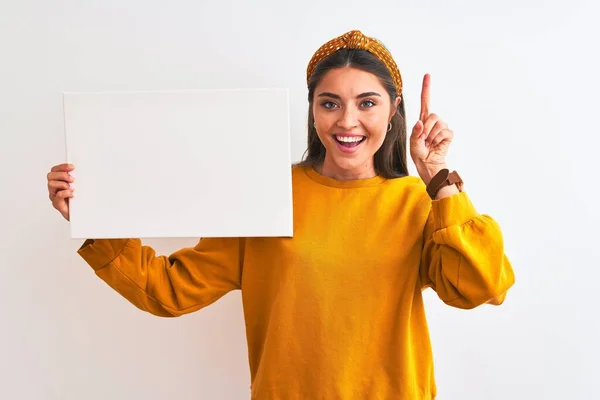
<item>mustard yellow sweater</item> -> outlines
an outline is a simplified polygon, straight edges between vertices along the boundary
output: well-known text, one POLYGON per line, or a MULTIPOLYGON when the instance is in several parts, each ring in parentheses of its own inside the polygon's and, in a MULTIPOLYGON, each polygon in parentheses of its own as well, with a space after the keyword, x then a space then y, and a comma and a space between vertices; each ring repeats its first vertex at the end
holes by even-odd
POLYGON ((253 398, 292 400, 433 399, 436 394, 432 353, 421 291, 430 286, 446 304, 467 309, 486 303, 500 305, 514 281, 513 270, 504 253, 501 230, 493 219, 477 212, 465 192, 433 202, 429 199, 420 178, 410 177, 387 180, 379 177, 352 181, 337 181, 320 175, 311 168, 293 167, 294 238, 205 238, 192 248, 186 248, 162 257, 138 239, 87 239, 78 252, 99 277, 137 307, 153 314, 169 317, 193 312, 211 304, 230 291, 241 288, 246 327, 253 398))

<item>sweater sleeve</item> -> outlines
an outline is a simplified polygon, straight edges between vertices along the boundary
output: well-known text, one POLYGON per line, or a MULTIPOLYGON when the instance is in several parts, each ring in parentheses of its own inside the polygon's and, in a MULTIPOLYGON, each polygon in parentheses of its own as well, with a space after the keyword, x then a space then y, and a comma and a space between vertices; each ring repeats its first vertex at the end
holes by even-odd
POLYGON ((154 249, 141 243, 141 239, 87 239, 77 252, 92 268, 98 277, 138 308, 158 316, 175 317, 198 310, 214 302, 230 291, 240 288, 245 240, 241 238, 206 238, 200 240, 195 246, 181 249, 170 255, 156 255, 154 249))
POLYGON ((502 304, 510 287, 514 284, 515 278, 511 264, 504 251, 503 237, 499 224, 489 216, 477 213, 467 194, 463 192, 455 195, 431 202, 431 207, 424 234, 424 245, 421 258, 420 276, 423 287, 432 287, 446 304, 459 308, 470 309, 486 303, 496 305, 502 304))

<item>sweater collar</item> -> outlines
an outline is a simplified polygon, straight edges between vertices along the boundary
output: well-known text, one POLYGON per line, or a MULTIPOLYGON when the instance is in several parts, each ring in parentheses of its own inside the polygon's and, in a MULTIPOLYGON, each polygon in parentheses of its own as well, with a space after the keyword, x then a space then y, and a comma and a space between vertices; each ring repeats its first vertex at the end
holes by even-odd
POLYGON ((338 180, 322 175, 315 170, 312 166, 305 166, 304 170, 308 177, 317 183, 327 186, 338 188, 356 188, 374 186, 378 185, 386 180, 383 176, 376 176, 371 178, 350 180, 338 180))

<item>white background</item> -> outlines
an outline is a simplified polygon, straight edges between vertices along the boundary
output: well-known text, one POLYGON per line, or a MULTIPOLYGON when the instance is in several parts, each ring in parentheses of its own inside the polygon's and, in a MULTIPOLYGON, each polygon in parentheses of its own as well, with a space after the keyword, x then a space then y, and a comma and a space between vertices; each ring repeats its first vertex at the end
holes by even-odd
MULTIPOLYGON (((305 67, 316 48, 331 38, 354 28, 381 39, 391 49, 403 74, 409 125, 416 123, 422 74, 432 73, 432 111, 441 115, 455 132, 449 163, 465 178, 467 190, 480 212, 492 214, 504 228, 507 250, 518 278, 504 305, 463 312, 444 305, 428 290, 426 301, 435 356, 439 399, 592 399, 600 390, 598 363, 600 328, 597 291, 600 265, 596 242, 600 220, 597 180, 599 65, 597 48, 599 7, 592 0, 563 2, 509 0, 502 2, 462 1, 314 2, 251 1, 53 1, 1 0, 0 15, 0 399, 243 399, 249 397, 249 373, 239 293, 232 293, 203 311, 177 319, 163 319, 138 311, 99 280, 75 252, 82 241, 69 239, 69 225, 53 210, 47 196, 46 174, 51 166, 65 160, 61 91, 142 90, 272 87, 291 87, 292 158, 297 161, 304 151, 306 130, 305 67)), ((168 253, 197 240, 147 240, 160 253, 168 253)), ((232 112, 231 123, 243 125, 232 112)))

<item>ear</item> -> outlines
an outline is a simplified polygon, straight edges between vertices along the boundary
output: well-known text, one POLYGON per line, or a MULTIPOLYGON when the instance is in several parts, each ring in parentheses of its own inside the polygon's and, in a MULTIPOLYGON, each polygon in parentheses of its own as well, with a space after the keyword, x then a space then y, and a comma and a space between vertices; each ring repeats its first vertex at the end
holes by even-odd
POLYGON ((393 103, 390 111, 390 115, 389 118, 391 122, 391 119, 397 111, 399 105, 400 105, 402 98, 399 96, 398 96, 393 103))

